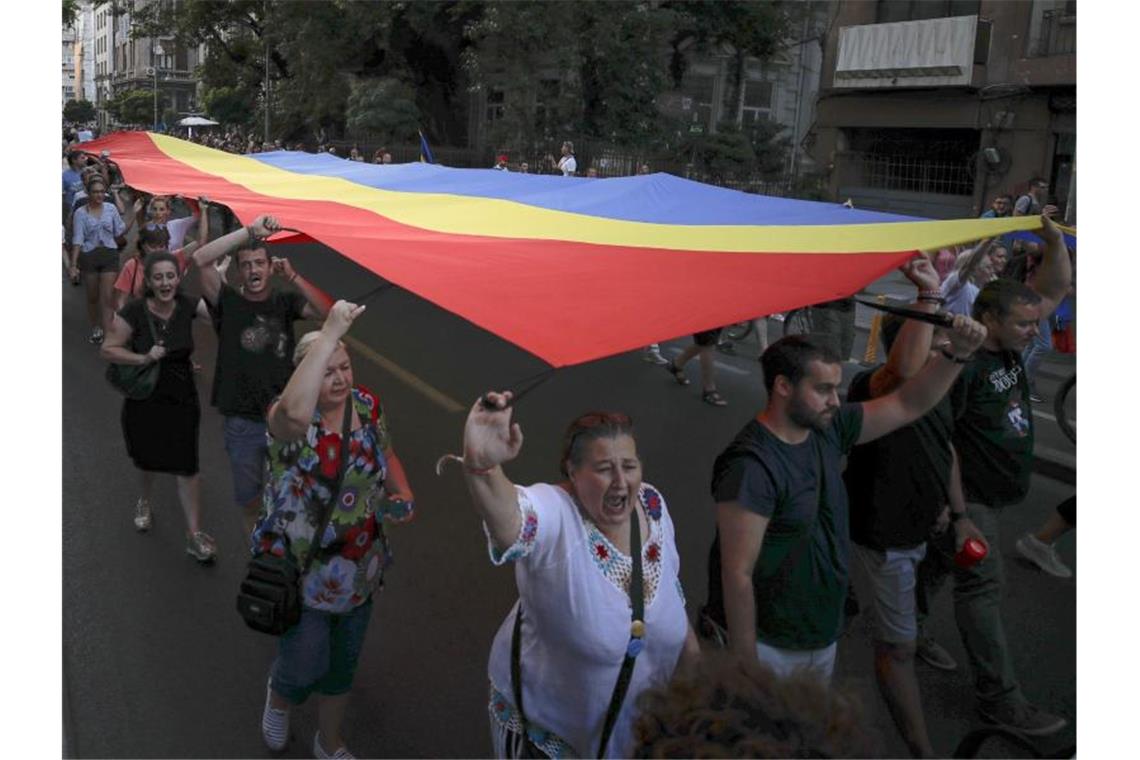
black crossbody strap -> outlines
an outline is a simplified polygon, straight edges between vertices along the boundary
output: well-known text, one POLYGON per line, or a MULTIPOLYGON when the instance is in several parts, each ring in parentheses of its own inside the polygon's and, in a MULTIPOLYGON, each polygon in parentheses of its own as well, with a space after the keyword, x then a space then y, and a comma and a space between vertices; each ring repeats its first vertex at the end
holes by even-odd
POLYGON ((342 426, 340 459, 338 467, 336 490, 332 499, 323 509, 320 524, 310 545, 301 574, 302 579, 308 571, 319 549, 322 536, 330 520, 341 494, 349 456, 352 410, 353 392, 351 386, 346 401, 342 426))
MULTIPOLYGON (((636 508, 631 515, 631 539, 630 544, 632 567, 630 583, 631 613, 631 636, 605 717, 598 757, 603 757, 619 711, 629 687, 636 658, 644 646, 644 594, 641 549, 640 521, 636 508)), ((511 673, 513 696, 522 726, 523 741, 528 741, 528 723, 523 706, 521 675, 521 640, 522 602, 520 598, 514 621, 511 644, 511 673)))

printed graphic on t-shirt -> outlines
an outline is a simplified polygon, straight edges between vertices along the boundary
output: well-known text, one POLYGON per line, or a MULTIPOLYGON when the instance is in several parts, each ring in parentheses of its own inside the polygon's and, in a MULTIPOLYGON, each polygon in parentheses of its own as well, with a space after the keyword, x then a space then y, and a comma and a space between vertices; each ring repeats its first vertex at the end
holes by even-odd
POLYGON ((259 354, 270 352, 279 359, 284 359, 286 354, 287 338, 284 327, 279 320, 260 315, 256 315, 254 324, 245 328, 241 333, 240 342, 243 349, 249 352, 259 354))
POLYGON ((1016 365, 1012 367, 997 369, 989 374, 988 379, 996 392, 1003 393, 1017 386, 1022 369, 1020 365, 1016 365))
POLYGON ((1029 420, 1025 417, 1022 406, 1020 402, 1020 394, 1018 393, 1015 398, 1010 398, 1009 407, 1006 414, 1006 419, 1010 432, 1017 437, 1026 437, 1029 433, 1029 420))

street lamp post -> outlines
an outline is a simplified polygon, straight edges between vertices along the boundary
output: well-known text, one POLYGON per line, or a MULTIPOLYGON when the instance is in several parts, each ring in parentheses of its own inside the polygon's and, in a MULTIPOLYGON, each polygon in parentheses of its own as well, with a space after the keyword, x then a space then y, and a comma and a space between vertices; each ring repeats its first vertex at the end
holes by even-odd
POLYGON ((152 128, 157 130, 158 126, 158 88, 157 84, 158 80, 158 57, 164 54, 163 48, 159 45, 153 45, 152 50, 153 93, 153 115, 152 128))

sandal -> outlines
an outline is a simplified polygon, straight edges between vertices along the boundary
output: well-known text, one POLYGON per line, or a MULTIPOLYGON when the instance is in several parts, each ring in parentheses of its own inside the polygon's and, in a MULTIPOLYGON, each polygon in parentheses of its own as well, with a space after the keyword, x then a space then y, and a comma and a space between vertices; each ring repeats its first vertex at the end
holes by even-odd
POLYGON ((678 384, 684 386, 689 385, 690 381, 686 376, 683 369, 677 366, 671 359, 667 364, 664 365, 665 370, 670 373, 678 384))
POLYGON ((727 406, 727 402, 715 389, 713 390, 705 391, 702 395, 702 400, 711 405, 718 407, 723 407, 727 406))

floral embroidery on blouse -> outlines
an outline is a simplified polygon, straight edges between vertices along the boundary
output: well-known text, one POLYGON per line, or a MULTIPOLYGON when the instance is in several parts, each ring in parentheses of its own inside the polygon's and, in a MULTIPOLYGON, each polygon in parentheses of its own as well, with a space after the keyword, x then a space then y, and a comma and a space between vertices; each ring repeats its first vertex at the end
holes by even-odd
POLYGON ((483 527, 488 540, 488 547, 491 563, 497 566, 529 556, 534 547, 537 534, 538 524, 537 513, 525 491, 516 487, 516 491, 519 507, 521 521, 519 534, 514 543, 501 552, 494 547, 489 530, 484 522, 483 527))
MULTIPOLYGON (((490 715, 500 729, 512 731, 517 734, 522 734, 522 724, 520 716, 510 700, 490 683, 489 711, 490 715)), ((555 733, 530 722, 528 733, 530 740, 547 756, 554 759, 578 757, 579 756, 567 742, 555 733)))
MULTIPOLYGON (((662 573, 661 527, 662 503, 660 495, 654 488, 643 484, 639 493, 639 497, 649 519, 649 534, 642 548, 644 595, 646 607, 653 601, 662 573)), ((589 518, 583 516, 582 521, 586 529, 588 542, 591 547, 591 555, 596 565, 611 583, 628 595, 632 574, 632 559, 617 549, 589 518)))
MULTIPOLYGON (((325 530, 317 542, 320 549, 302 583, 303 602, 307 607, 335 613, 347 612, 363 603, 382 583, 384 568, 391 562, 391 553, 380 522, 388 516, 389 505, 382 483, 388 473, 384 450, 390 445, 382 408, 377 398, 364 387, 353 388, 353 405, 363 424, 348 438, 349 456, 341 492, 325 530)), ((261 514, 251 539, 252 551, 291 557, 301 568, 313 543, 322 507, 334 496, 342 444, 340 433, 324 429, 316 412, 303 439, 285 442, 269 438, 261 514)))

